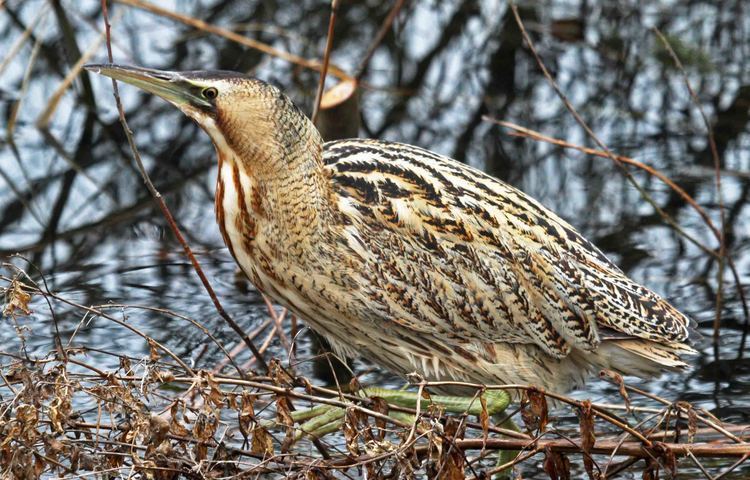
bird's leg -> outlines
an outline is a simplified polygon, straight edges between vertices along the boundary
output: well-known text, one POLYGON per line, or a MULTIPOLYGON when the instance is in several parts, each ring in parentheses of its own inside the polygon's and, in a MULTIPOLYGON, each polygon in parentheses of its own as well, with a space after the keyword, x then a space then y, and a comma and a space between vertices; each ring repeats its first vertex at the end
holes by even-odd
MULTIPOLYGON (((416 408, 418 400, 423 406, 432 403, 444 408, 446 412, 460 414, 481 415, 482 407, 479 396, 464 396, 430 395, 429 400, 419 397, 418 392, 399 390, 392 390, 376 387, 368 387, 360 390, 362 396, 369 397, 380 397, 393 404, 408 408, 416 408)), ((505 391, 486 391, 482 394, 486 401, 487 415, 494 416, 500 414, 506 409, 510 402, 510 397, 505 391)))
MULTIPOLYGON (((419 397, 417 392, 401 390, 393 390, 376 387, 368 387, 360 390, 359 395, 363 397, 379 397, 392 404, 407 408, 416 408, 418 402, 435 404, 443 408, 446 412, 458 414, 467 414, 480 416, 482 412, 482 405, 478 397, 435 395, 430 395, 429 400, 419 397)), ((299 430, 295 436, 295 441, 299 440, 305 435, 309 435, 319 438, 325 435, 339 430, 344 423, 345 409, 328 405, 321 405, 311 409, 292 412, 294 420, 302 423, 299 430)), ((503 415, 510 402, 510 397, 505 391, 485 391, 483 395, 486 401, 487 414, 492 417, 497 426, 516 431, 521 431, 512 419, 503 415)), ((502 450, 497 455, 497 465, 503 465, 515 459, 519 452, 510 450, 502 450)), ((415 419, 413 415, 395 410, 389 412, 389 416, 405 423, 412 423, 415 419)), ((496 480, 504 480, 512 477, 513 467, 498 472, 492 477, 496 480)))
MULTIPOLYGON (((518 432, 522 432, 516 424, 510 416, 503 418, 502 415, 496 415, 492 418, 498 427, 518 432)), ((497 466, 503 465, 514 460, 520 452, 516 450, 500 450, 497 455, 497 466)), ((504 480, 512 478, 513 467, 509 467, 497 473, 493 476, 493 480, 504 480)))
MULTIPOLYGON (((375 387, 370 387, 360 390, 359 395, 363 397, 379 397, 392 404, 407 408, 416 408, 418 400, 422 405, 433 404, 443 408, 446 412, 460 414, 481 415, 483 408, 478 396, 468 397, 440 395, 431 395, 429 399, 420 398, 417 392, 413 392, 401 390, 393 390, 375 387)), ((345 412, 343 408, 327 405, 321 405, 308 410, 303 410, 292 412, 292 419, 302 423, 295 439, 299 440, 305 434, 317 437, 339 430, 344 421, 345 412)), ((497 419, 510 403, 510 396, 504 391, 487 391, 482 394, 486 401, 486 413, 497 419)), ((414 416, 393 410, 388 415, 409 423, 414 421, 414 416)))

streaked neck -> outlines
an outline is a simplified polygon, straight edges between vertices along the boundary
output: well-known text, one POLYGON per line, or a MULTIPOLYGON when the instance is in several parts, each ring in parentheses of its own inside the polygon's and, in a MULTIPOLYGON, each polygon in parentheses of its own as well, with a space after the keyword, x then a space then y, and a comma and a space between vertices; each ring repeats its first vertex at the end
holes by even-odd
POLYGON ((204 126, 214 142, 220 163, 217 187, 217 218, 227 241, 223 222, 232 221, 248 231, 247 236, 253 237, 260 232, 275 236, 275 241, 288 248, 300 249, 317 235, 325 222, 328 212, 329 185, 324 173, 322 158, 322 141, 316 129, 306 118, 302 117, 293 123, 288 122, 275 131, 273 135, 254 136, 247 141, 238 142, 227 138, 213 123, 204 126), (225 192, 235 192, 230 197, 225 192))

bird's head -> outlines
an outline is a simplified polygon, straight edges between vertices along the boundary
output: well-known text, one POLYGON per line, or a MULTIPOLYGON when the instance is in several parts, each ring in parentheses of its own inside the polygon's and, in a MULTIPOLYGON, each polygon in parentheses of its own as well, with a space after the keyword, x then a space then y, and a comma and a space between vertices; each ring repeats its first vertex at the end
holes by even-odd
POLYGON ((158 96, 173 104, 202 127, 210 135, 220 156, 231 156, 246 164, 247 169, 288 170, 289 165, 283 164, 289 152, 319 150, 320 139, 315 127, 279 89, 262 81, 237 72, 223 71, 199 71, 177 72, 108 64, 104 65, 86 65, 87 70, 133 85, 158 96))

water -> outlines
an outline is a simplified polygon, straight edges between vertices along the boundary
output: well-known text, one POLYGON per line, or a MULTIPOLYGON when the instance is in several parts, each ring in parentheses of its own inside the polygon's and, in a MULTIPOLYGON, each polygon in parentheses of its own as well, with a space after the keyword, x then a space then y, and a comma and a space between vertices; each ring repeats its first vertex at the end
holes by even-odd
MULTIPOLYGON (((371 61, 361 99, 362 119, 361 136, 397 140, 425 147, 480 167, 527 192, 571 222, 631 276, 665 296, 695 320, 706 338, 692 372, 632 383, 670 399, 685 399, 727 421, 749 421, 750 365, 740 352, 744 322, 737 287, 728 271, 724 277, 718 359, 710 346, 717 291, 717 263, 663 221, 609 160, 506 135, 507 131, 481 119, 484 115, 505 120, 575 143, 595 147, 558 99, 526 48, 503 1, 411 2, 371 61)), ((98 39, 102 25, 98 1, 64 2, 10 1, 0 11, 0 51, 4 61, 24 29, 40 15, 32 36, 1 70, 0 112, 4 118, 0 154, 0 251, 23 255, 11 261, 39 280, 42 271, 50 289, 83 305, 159 306, 199 321, 230 347, 237 339, 218 316, 136 172, 115 113, 109 80, 92 75, 80 78, 62 96, 45 134, 35 125, 66 72, 98 39)), ((742 0, 715 3, 674 0, 638 6, 611 2, 533 2, 520 10, 543 60, 584 119, 610 149, 653 166, 682 187, 720 226, 719 205, 706 129, 679 73, 651 28, 658 27, 672 43, 713 126, 722 169, 722 199, 726 209, 727 245, 747 294, 750 266, 750 130, 749 14, 742 0)), ((214 152, 207 136, 175 109, 126 85, 121 88, 128 119, 147 168, 188 238, 227 311, 250 331, 268 317, 260 295, 235 277, 235 268, 213 220, 214 152)), ((146 12, 117 4, 112 7, 115 61, 166 69, 241 69, 280 85, 306 111, 310 112, 318 74, 146 12)), ((247 35, 306 58, 319 57, 329 16, 323 2, 208 1, 188 0, 158 4, 221 26, 240 26, 247 35)), ((209 367, 223 356, 199 330, 170 314, 120 306, 111 310, 200 367, 209 367)), ((353 72, 387 13, 387 2, 345 2, 337 26, 332 62, 353 72)), ((81 310, 56 303, 59 334, 80 344, 141 358, 148 355, 148 344, 103 318, 87 318, 83 329, 81 310)), ((712 250, 718 245, 703 221, 683 200, 658 180, 632 168, 632 175, 684 231, 712 250)), ((33 317, 19 321, 32 329, 26 334, 28 355, 44 355, 53 348, 53 324, 45 303, 39 296, 32 302, 33 317)), ((576 396, 616 401, 615 387, 596 380, 576 396)), ((21 343, 7 321, 0 333, 0 351, 18 352, 21 343)), ((307 339, 302 336, 297 357, 301 373, 314 376, 307 339)), ((112 356, 91 352, 88 359, 104 367, 115 366, 112 356)), ((378 372, 366 379, 388 384, 397 380, 378 372)), ((680 472, 700 478, 700 473, 684 461, 680 472)), ((269 352, 283 358, 286 351, 275 340, 269 352)), ((93 60, 105 60, 105 46, 98 45, 93 60)), ((527 466, 530 475, 539 471, 532 461, 527 466)), ((732 474, 741 479, 749 469, 732 474)))

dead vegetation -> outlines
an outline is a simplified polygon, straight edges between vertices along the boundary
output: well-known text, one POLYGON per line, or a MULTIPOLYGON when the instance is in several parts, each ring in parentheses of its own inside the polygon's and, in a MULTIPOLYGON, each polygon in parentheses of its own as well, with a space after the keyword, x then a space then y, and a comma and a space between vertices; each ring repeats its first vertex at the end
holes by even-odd
MULTIPOLYGON (((463 414, 448 414, 429 392, 454 382, 417 382, 411 385, 422 393, 415 409, 387 403, 383 398, 359 393, 357 382, 336 390, 317 386, 274 359, 267 374, 230 370, 229 361, 223 370, 197 370, 146 333, 121 323, 150 353, 142 359, 116 353, 97 351, 117 360, 117 368, 105 369, 87 359, 96 347, 57 337, 54 349, 42 357, 2 351, 0 369, 0 474, 5 478, 35 478, 48 475, 85 476, 91 473, 164 479, 241 477, 261 475, 295 478, 349 478, 365 475, 369 478, 487 478, 518 464, 539 465, 549 478, 612 478, 624 470, 637 468, 645 478, 674 478, 681 469, 695 466, 712 479, 727 475, 750 457, 750 430, 743 426, 727 424, 685 402, 674 403, 625 384, 619 375, 603 371, 602 376, 619 388, 618 405, 593 403, 521 385, 490 386, 459 384, 478 392, 478 406, 463 414), (492 415, 481 392, 498 389, 521 399, 507 410, 510 416, 492 415), (519 418, 524 428, 520 432, 509 428, 508 418, 519 418), (506 452, 500 465, 496 465, 497 452, 506 452), (339 422, 325 416, 339 410, 339 422)), ((13 264, 3 265, 4 316, 15 326, 20 346, 34 341, 33 323, 42 316, 54 317, 59 304, 77 309, 81 315, 81 327, 96 319, 121 322, 103 306, 83 306, 46 289, 13 264)), ((276 333, 275 320, 267 328, 276 333)))

